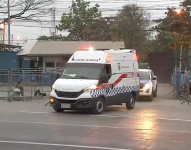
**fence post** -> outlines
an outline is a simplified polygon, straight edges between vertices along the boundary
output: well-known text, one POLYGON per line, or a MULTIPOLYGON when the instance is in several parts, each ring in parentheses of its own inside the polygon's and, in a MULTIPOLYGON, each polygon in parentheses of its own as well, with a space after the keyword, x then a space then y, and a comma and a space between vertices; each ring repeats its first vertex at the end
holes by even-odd
POLYGON ((44 88, 43 90, 44 83, 43 85, 44 81, 43 83, 44 75, 42 70, 41 73, 41 80, 42 92, 42 99, 44 94, 44 88))

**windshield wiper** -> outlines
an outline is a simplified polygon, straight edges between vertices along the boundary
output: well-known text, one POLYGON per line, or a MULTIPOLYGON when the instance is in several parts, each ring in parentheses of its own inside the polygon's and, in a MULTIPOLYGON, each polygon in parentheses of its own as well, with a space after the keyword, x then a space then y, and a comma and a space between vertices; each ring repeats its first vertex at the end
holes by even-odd
POLYGON ((63 77, 67 77, 74 78, 72 76, 68 75, 62 75, 61 78, 63 77))
POLYGON ((78 78, 89 79, 88 77, 80 76, 75 76, 75 78, 78 78))

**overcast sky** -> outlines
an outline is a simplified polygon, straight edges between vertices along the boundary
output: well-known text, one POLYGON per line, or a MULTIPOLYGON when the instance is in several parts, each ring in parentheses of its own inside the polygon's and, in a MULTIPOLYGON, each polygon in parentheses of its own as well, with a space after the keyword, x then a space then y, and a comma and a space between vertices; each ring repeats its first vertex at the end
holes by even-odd
MULTIPOLYGON (((143 6, 146 9, 152 14, 152 19, 155 19, 160 18, 165 16, 164 13, 166 12, 166 8, 169 7, 174 7, 179 8, 179 5, 182 0, 131 0, 104 0, 106 1, 100 0, 88 0, 92 3, 90 4, 93 5, 97 3, 100 4, 100 11, 102 11, 103 16, 108 16, 113 15, 118 11, 112 11, 121 9, 123 5, 132 3, 136 3, 143 6), (113 9, 110 12, 109 9, 113 9)), ((14 25, 11 25, 11 34, 13 34, 13 38, 14 44, 19 43, 22 41, 17 41, 16 41, 18 36, 20 40, 27 38, 33 40, 37 38, 42 35, 50 36, 50 29, 47 27, 52 27, 53 23, 51 22, 51 18, 52 14, 51 13, 44 16, 46 17, 40 18, 44 21, 42 25, 32 22, 14 21, 14 25)), ((56 0, 55 4, 52 6, 56 7, 56 24, 58 24, 60 19, 63 12, 68 12, 69 10, 68 8, 71 4, 72 0, 56 0)), ((63 35, 68 33, 56 33, 58 34, 62 34, 63 35)), ((6 33, 6 41, 7 39, 7 31, 6 33)))

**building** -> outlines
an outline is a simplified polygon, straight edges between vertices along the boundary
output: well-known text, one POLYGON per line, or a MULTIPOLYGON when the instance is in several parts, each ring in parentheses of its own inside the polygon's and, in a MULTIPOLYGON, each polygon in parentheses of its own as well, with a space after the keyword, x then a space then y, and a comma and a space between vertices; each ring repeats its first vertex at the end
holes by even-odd
POLYGON ((73 53, 78 50, 83 49, 90 47, 94 47, 96 49, 107 49, 124 48, 124 42, 120 42, 100 41, 52 41, 30 41, 26 43, 26 45, 22 48, 24 49, 17 54, 20 57, 24 58, 24 60, 30 60, 30 68, 34 68, 41 67, 44 69, 57 68, 63 68, 73 53))

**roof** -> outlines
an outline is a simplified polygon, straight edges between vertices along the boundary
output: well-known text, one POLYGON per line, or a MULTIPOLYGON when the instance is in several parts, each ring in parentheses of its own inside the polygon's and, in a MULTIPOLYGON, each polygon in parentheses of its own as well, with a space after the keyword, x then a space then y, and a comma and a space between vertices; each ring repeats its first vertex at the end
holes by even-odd
POLYGON ((37 42, 36 42, 32 49, 29 51, 27 55, 30 56, 48 55, 53 55, 68 54, 72 54, 76 51, 83 48, 93 47, 96 49, 109 49, 124 48, 124 42, 120 42, 102 41, 39 41, 37 42))
POLYGON ((27 41, 22 48, 22 50, 17 53, 17 55, 22 56, 23 55, 27 55, 31 50, 33 48, 37 41, 27 41))
POLYGON ((21 48, 22 46, 15 45, 11 45, 5 44, 0 43, 0 47, 7 48, 21 48))

